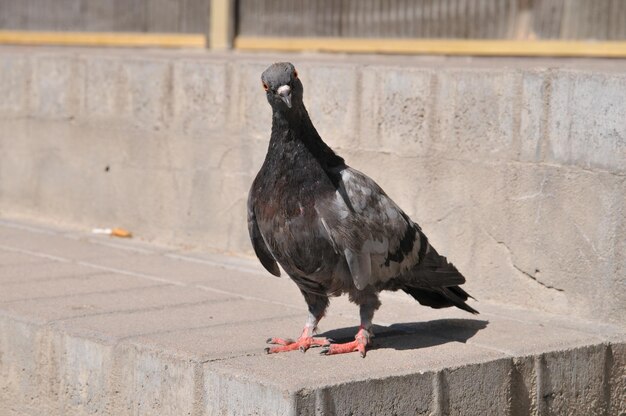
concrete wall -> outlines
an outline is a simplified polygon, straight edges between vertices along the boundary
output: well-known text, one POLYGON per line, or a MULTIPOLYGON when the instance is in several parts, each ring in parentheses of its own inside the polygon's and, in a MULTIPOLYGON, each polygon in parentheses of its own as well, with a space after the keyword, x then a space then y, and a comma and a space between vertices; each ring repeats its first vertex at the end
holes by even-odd
POLYGON ((0 48, 0 197, 0 215, 59 221, 81 227, 124 226, 140 238, 197 249, 251 254, 244 215, 247 190, 264 157, 270 130, 270 111, 260 84, 260 74, 271 61, 290 58, 297 66, 305 87, 305 102, 320 134, 354 166, 374 178, 424 229, 435 246, 456 264, 468 278, 468 289, 478 299, 520 305, 592 319, 626 323, 626 216, 626 63, 621 61, 557 61, 561 69, 546 61, 346 57, 338 56, 276 56, 137 51, 0 48))

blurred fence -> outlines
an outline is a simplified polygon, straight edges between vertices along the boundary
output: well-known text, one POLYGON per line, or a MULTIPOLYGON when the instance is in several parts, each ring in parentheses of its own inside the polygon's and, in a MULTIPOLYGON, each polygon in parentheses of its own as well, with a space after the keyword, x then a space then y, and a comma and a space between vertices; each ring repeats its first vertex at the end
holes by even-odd
MULTIPOLYGON (((235 35, 285 37, 415 38, 496 39, 571 39, 626 40, 626 0, 316 0, 232 0, 235 35)), ((35 30, 129 32, 209 33, 209 19, 211 0, 0 0, 0 30, 35 30)))
POLYGON ((118 46, 174 46, 203 47, 206 39, 211 48, 233 47, 244 49, 320 50, 352 52, 494 54, 568 56, 626 56, 626 0, 0 0, 0 43, 113 45, 118 46), (142 36, 123 36, 93 37, 100 32, 131 32, 142 36), (38 37, 32 37, 38 31, 54 31, 38 37), (59 37, 55 32, 71 32, 71 36, 59 37), (564 49, 559 41, 573 41, 564 49), (77 32, 96 33, 88 38, 77 32), (597 43, 580 42, 594 39, 597 43), (535 40, 545 41, 541 47, 535 40), (445 39, 448 44, 436 43, 445 39), (157 38, 157 34, 171 34, 157 38))
POLYGON ((300 37, 413 38, 498 39, 583 39, 616 40, 626 39, 626 1, 622 0, 322 0, 318 1, 300 0, 239 0, 237 10, 238 34, 248 36, 300 37))
POLYGON ((209 26, 210 0, 0 0, 0 30, 70 31, 105 32, 138 32, 195 33, 207 34, 209 26))

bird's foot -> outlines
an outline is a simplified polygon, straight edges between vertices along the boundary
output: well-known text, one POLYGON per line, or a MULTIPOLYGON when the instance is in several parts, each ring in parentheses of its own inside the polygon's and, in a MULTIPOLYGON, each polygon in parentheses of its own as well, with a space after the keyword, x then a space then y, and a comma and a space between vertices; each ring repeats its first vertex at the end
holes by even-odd
POLYGON ((347 343, 339 344, 330 344, 323 347, 320 353, 325 355, 329 355, 340 354, 359 351, 363 359, 366 355, 366 349, 367 345, 370 345, 373 334, 364 328, 360 328, 358 332, 355 337, 355 340, 347 343))
POLYGON ((265 348, 265 352, 269 354, 289 351, 298 350, 305 352, 310 348, 330 345, 333 341, 332 339, 319 337, 312 337, 311 334, 313 331, 306 327, 299 338, 295 341, 291 339, 275 338, 266 339, 268 344, 275 344, 276 346, 265 348))

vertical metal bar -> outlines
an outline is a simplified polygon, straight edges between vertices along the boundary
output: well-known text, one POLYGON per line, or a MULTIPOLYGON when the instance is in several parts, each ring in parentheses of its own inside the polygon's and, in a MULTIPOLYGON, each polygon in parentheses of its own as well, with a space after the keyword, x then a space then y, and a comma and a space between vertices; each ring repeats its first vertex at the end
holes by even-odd
POLYGON ((231 48, 234 35, 234 23, 233 19, 234 9, 234 0, 212 0, 210 9, 209 46, 212 49, 226 49, 231 48))

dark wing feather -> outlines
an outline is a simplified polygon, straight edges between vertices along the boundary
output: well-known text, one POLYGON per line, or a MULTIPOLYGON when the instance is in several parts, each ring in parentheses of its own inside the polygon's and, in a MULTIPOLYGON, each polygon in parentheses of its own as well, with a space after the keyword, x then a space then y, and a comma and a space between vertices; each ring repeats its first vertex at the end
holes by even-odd
POLYGON ((253 192, 250 192, 247 204, 247 217, 249 234, 256 256, 267 271, 278 277, 280 276, 280 270, 274 257, 269 250, 260 232, 254 211, 254 203, 253 192))
POLYGON ((348 167, 329 174, 335 175, 334 181, 338 186, 333 199, 325 199, 316 204, 316 209, 323 225, 336 251, 344 256, 348 265, 355 285, 359 290, 369 285, 376 285, 403 274, 414 268, 426 253, 427 241, 420 229, 384 192, 373 180, 360 172, 348 167))

